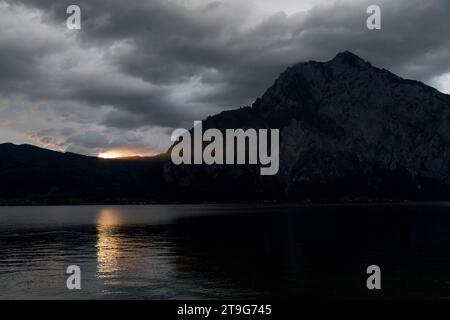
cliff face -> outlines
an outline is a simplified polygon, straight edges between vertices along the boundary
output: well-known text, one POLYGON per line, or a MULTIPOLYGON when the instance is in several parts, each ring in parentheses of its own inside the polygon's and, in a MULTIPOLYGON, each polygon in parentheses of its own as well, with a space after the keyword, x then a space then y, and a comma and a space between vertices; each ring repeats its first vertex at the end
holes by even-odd
POLYGON ((186 197, 205 199, 238 198, 277 198, 294 200, 311 199, 362 198, 393 199, 450 199, 450 96, 416 81, 402 79, 386 70, 376 68, 350 52, 339 53, 333 60, 324 63, 316 62, 301 63, 287 69, 253 106, 227 112, 205 119, 203 128, 279 128, 281 133, 280 160, 280 172, 274 177, 259 177, 259 169, 254 166, 177 166, 167 163, 164 169, 164 179, 186 197))

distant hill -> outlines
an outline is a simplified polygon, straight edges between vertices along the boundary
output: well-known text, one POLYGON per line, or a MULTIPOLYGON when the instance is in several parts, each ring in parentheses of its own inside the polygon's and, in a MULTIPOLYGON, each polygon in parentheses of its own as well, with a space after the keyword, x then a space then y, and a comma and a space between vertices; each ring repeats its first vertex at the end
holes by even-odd
POLYGON ((211 128, 277 128, 281 131, 280 170, 276 176, 260 176, 258 166, 175 166, 170 162, 168 153, 153 158, 118 160, 108 160, 50 151, 31 146, 0 145, 0 203, 47 202, 56 203, 129 202, 138 201, 174 202, 278 200, 284 201, 387 200, 450 200, 450 97, 420 82, 403 79, 386 70, 377 68, 350 52, 344 52, 327 62, 309 62, 297 64, 284 71, 266 93, 251 106, 224 112, 206 119, 203 124, 204 129, 211 128))
POLYGON ((8 143, 0 145, 0 203, 73 203, 105 203, 144 201, 153 201, 163 191, 161 187, 163 182, 160 175, 163 157, 122 159, 105 159, 90 157, 69 153, 62 153, 48 150, 29 145, 16 145, 8 143))

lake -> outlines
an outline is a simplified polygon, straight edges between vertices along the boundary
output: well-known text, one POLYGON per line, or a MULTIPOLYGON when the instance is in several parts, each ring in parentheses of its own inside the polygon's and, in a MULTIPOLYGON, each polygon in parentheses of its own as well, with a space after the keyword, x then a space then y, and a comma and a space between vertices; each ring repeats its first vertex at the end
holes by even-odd
POLYGON ((37 207, 0 207, 0 299, 397 299, 450 298, 450 203, 401 204, 335 205, 180 205, 37 207), (369 291, 366 286, 366 270, 369 265, 380 265, 382 289, 369 291), (81 290, 68 290, 66 286, 68 265, 78 265, 81 269, 81 290))

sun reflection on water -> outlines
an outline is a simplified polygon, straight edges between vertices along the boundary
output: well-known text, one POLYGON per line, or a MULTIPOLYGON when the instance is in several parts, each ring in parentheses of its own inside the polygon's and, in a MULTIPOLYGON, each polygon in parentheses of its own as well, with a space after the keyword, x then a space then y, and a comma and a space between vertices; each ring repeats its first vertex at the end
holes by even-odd
POLYGON ((114 209, 107 208, 100 211, 97 221, 97 241, 96 245, 97 251, 97 274, 98 278, 112 278, 120 269, 119 261, 120 257, 121 237, 118 233, 118 229, 121 224, 120 213, 114 209))
POLYGON ((118 294, 126 286, 148 290, 148 288, 162 288, 165 282, 176 273, 174 269, 172 246, 165 233, 161 234, 161 228, 156 226, 153 222, 148 220, 149 210, 144 211, 140 208, 129 207, 125 210, 119 207, 111 207, 99 210, 96 222, 97 235, 96 248, 97 262, 96 277, 102 282, 103 294, 118 294))

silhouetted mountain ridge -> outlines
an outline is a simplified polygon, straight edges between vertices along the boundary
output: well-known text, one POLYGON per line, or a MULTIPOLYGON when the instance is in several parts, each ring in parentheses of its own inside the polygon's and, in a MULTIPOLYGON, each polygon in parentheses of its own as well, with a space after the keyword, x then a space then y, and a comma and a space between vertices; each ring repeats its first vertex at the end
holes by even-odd
POLYGON ((29 145, 16 145, 9 143, 0 145, 0 203, 78 203, 114 202, 153 201, 162 189, 157 186, 164 183, 161 178, 161 165, 164 157, 121 159, 104 159, 80 155, 72 153, 63 153, 49 150, 29 145))
POLYGON ((267 91, 250 106, 220 113, 204 120, 203 127, 224 130, 228 128, 264 128, 281 129, 280 170, 276 176, 260 176, 258 166, 221 166, 191 165, 174 166, 169 159, 169 153, 150 159, 106 160, 75 155, 49 153, 26 146, 16 147, 0 145, 0 199, 27 199, 31 193, 35 199, 57 198, 61 200, 66 198, 105 200, 116 198, 190 202, 217 201, 285 200, 292 201, 312 200, 323 201, 358 199, 420 200, 424 199, 449 200, 450 191, 450 96, 417 81, 403 79, 384 69, 377 68, 350 52, 344 52, 327 62, 310 61, 287 68, 267 91))
POLYGON ((220 186, 221 192, 229 197, 236 194, 259 198, 274 198, 294 200, 315 199, 352 199, 356 198, 387 199, 447 199, 449 194, 450 170, 450 96, 417 81, 403 79, 384 69, 377 68, 350 52, 344 52, 325 63, 312 61, 295 65, 284 71, 270 88, 252 106, 233 111, 228 111, 209 118, 203 124, 203 128, 277 128, 281 130, 280 171, 276 177, 259 177, 257 168, 220 166, 212 167, 178 167, 168 164, 166 170, 168 179, 184 189, 187 193, 206 194, 206 198, 217 197, 217 192, 210 185, 220 186))

